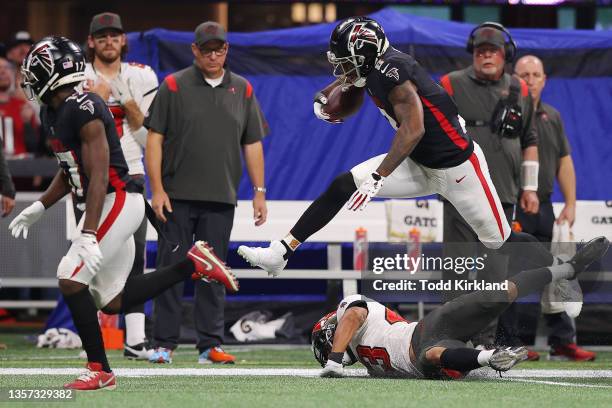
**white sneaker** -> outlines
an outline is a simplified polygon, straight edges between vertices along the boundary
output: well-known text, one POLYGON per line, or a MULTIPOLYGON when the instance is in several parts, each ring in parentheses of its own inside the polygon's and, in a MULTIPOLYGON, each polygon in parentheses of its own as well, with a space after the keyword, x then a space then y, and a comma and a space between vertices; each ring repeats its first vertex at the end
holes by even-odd
POLYGON ((286 249, 280 241, 275 240, 271 242, 269 248, 240 246, 237 252, 241 256, 252 266, 259 267, 266 271, 271 276, 278 276, 285 267, 288 261, 283 258, 286 252, 286 249))

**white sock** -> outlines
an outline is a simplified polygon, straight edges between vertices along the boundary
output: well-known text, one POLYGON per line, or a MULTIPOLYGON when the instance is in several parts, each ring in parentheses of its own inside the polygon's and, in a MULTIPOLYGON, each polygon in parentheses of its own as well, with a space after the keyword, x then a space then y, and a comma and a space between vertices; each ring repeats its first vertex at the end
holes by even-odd
POLYGON ((145 331, 145 317, 144 313, 130 313, 125 315, 126 329, 126 344, 130 346, 134 346, 139 344, 145 342, 146 338, 145 331))
POLYGON ((488 366, 489 361, 491 356, 492 356, 495 351, 495 349, 491 349, 493 350, 481 350, 477 358, 478 363, 482 366, 488 366))
POLYGON ((568 263, 564 263, 564 264, 552 266, 548 268, 551 272, 553 281, 557 281, 563 279, 569 279, 573 277, 575 273, 574 269, 572 265, 568 263))
POLYGON ((564 263, 570 260, 571 258, 569 255, 565 254, 561 254, 555 257, 554 258, 556 262, 552 264, 555 265, 559 265, 564 263))

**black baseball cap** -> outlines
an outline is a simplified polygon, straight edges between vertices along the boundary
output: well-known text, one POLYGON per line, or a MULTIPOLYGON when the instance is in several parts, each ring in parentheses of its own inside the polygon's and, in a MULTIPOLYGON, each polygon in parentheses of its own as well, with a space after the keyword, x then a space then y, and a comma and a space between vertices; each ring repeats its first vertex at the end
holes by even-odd
POLYGON ((474 36, 474 48, 481 46, 479 45, 488 44, 493 45, 500 48, 504 48, 506 40, 502 32, 496 28, 488 27, 482 27, 475 31, 474 36))
POLYGON ((8 51, 12 48, 18 45, 23 44, 33 45, 34 42, 29 32, 25 31, 16 31, 7 43, 6 47, 6 51, 8 51))
POLYGON ((202 23, 195 29, 195 43, 198 47, 201 46, 207 42, 213 40, 218 40, 223 42, 227 42, 227 34, 224 28, 219 24, 215 22, 211 21, 206 22, 202 23))
POLYGON ((89 33, 92 35, 99 31, 109 29, 113 29, 122 32, 124 32, 120 16, 117 14, 109 12, 106 12, 95 15, 91 20, 89 33))

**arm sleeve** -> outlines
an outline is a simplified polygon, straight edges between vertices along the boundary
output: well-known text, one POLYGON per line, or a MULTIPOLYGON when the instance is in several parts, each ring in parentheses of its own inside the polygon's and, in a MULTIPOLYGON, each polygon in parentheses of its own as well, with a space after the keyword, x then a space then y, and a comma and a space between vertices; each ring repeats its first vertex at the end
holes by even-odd
POLYGON ((105 103, 98 95, 91 93, 86 93, 87 96, 81 100, 72 100, 69 113, 70 122, 78 135, 83 126, 92 121, 98 119, 103 119, 105 115, 111 115, 110 111, 105 103))
POLYGON ((247 109, 247 119, 245 128, 241 140, 241 144, 251 144, 261 140, 268 134, 269 130, 268 124, 260 107, 254 92, 249 98, 247 109))
POLYGON ((15 188, 9 170, 8 165, 4 157, 3 149, 0 147, 0 191, 1 195, 7 197, 14 198, 16 193, 15 188))
POLYGON ((521 145, 522 149, 532 146, 538 146, 538 137, 533 118, 534 114, 533 103, 531 96, 527 96, 525 101, 523 113, 523 127, 521 137, 521 145))
POLYGON ((170 97, 170 92, 166 82, 164 81, 160 86, 145 116, 143 126, 158 133, 165 135, 167 133, 169 117, 170 97))
POLYGON ((147 113, 157 93, 159 85, 156 75, 151 68, 147 66, 144 70, 143 79, 140 90, 142 95, 141 99, 138 105, 142 113, 145 114, 147 113))
POLYGON ((361 295, 357 294, 356 295, 352 295, 345 298, 341 301, 337 309, 336 315, 339 322, 342 317, 347 310, 352 307, 362 307, 367 309, 367 302, 369 299, 361 295))
POLYGON ((571 154, 571 148, 567 136, 565 132, 564 125, 562 120, 560 114, 557 113, 557 120, 558 130, 557 134, 559 139, 559 158, 564 157, 571 154))
POLYGON ((414 61, 397 61, 389 64, 384 73, 378 74, 382 76, 384 75, 383 80, 384 86, 387 90, 389 92, 395 87, 403 83, 408 80, 415 82, 413 77, 414 73, 415 65, 414 61))
MULTIPOLYGON (((138 86, 138 106, 143 115, 146 115, 157 93, 158 87, 158 82, 157 77, 153 70, 148 66, 144 66, 142 69, 141 81, 138 86)), ((144 125, 133 131, 132 134, 135 140, 141 147, 146 148, 146 140, 148 132, 146 127, 144 125)))
POLYGON ((440 79, 440 85, 445 89, 448 94, 452 97, 454 93, 454 89, 453 89, 451 80, 449 74, 445 74, 447 75, 443 75, 440 79))

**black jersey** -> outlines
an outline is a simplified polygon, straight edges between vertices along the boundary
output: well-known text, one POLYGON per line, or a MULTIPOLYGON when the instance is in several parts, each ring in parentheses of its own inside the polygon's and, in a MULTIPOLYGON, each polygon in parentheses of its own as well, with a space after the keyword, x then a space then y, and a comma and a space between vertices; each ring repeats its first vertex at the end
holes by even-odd
POLYGON ((41 111, 41 121, 43 128, 61 168, 68 177, 74 195, 78 203, 83 203, 87 194, 88 179, 84 171, 81 144, 80 131, 82 127, 92 120, 98 119, 103 122, 109 149, 109 183, 107 189, 108 193, 123 190, 130 182, 127 165, 123 154, 113 118, 105 102, 95 93, 74 91, 76 92, 68 97, 56 110, 46 105, 41 111))
POLYGON ((366 87, 368 93, 381 112, 395 129, 400 126, 388 97, 393 88, 409 79, 416 86, 418 95, 423 106, 425 133, 410 155, 411 159, 418 163, 430 168, 445 168, 457 166, 465 161, 473 153, 473 142, 466 132, 456 106, 452 99, 442 87, 438 85, 418 63, 415 59, 408 55, 390 47, 377 62, 374 69, 367 77, 366 87))

